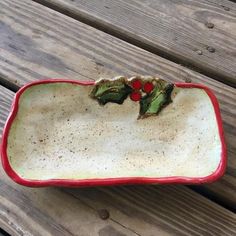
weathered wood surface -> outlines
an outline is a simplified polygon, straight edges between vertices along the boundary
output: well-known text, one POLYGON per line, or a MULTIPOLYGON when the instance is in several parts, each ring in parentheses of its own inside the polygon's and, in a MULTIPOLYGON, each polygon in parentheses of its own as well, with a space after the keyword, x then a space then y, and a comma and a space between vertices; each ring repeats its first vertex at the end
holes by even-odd
POLYGON ((202 83, 207 85, 214 90, 219 100, 223 119, 227 142, 229 157, 229 162, 227 172, 223 179, 213 184, 205 185, 204 188, 218 198, 224 199, 225 203, 231 207, 236 209, 236 144, 235 140, 236 134, 236 125, 235 121, 236 111, 236 90, 231 87, 195 72, 117 39, 102 32, 31 1, 27 0, 18 1, 14 0, 6 0, 0 3, 0 16, 1 18, 0 29, 1 36, 0 41, 1 52, 0 57, 0 75, 11 83, 20 86, 30 81, 50 77, 56 77, 74 79, 96 79, 100 77, 110 77, 121 74, 127 75, 138 74, 150 74, 157 75, 161 78, 173 81, 183 81, 190 78, 194 82, 202 83))
POLYGON ((216 79, 236 85, 236 7, 234 3, 226 0, 214 0, 210 1, 206 0, 193 0, 189 1, 181 0, 132 0, 128 1, 124 0, 49 0, 36 0, 36 1, 58 10, 72 17, 92 25, 107 32, 169 59, 195 68, 203 73, 216 79))
MULTIPOLYGON (((44 236, 51 235, 108 236, 127 236, 140 235, 149 236, 160 235, 164 236, 171 235, 210 235, 215 236, 219 235, 230 236, 236 234, 236 215, 187 188, 183 186, 129 186, 90 188, 78 189, 54 188, 29 188, 18 185, 8 178, 0 166, 0 227, 9 232, 12 236, 17 235, 42 235, 44 236), (106 220, 100 219, 98 211, 102 209, 107 209, 110 214, 110 218, 106 220)), ((0 85, 0 114, 1 124, 5 121, 9 113, 11 101, 15 94, 0 85)), ((2 130, 2 125, 0 125, 0 130, 2 130)))

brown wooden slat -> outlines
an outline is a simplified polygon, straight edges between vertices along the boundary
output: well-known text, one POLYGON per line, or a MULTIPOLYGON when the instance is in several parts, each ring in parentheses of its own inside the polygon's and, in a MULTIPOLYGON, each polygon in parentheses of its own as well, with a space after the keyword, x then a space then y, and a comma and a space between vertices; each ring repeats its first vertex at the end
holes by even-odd
MULTIPOLYGON (((236 215, 187 188, 183 186, 129 186, 75 189, 63 188, 29 188, 18 185, 8 178, 0 165, 0 226, 13 235, 56 235, 111 236, 138 236, 143 235, 147 236, 158 235, 164 236, 173 235, 179 236, 180 235, 210 235, 215 236, 219 235, 230 236, 236 234, 236 215), (99 218, 98 210, 107 209, 110 214, 110 218, 105 221, 99 218)), ((5 121, 10 109, 10 104, 14 94, 0 85, 0 116, 2 121, 5 121)))
POLYGON ((6 0, 0 3, 0 16, 2 20, 0 24, 0 45, 1 49, 0 60, 0 75, 9 81, 9 83, 14 83, 20 86, 30 81, 50 77, 56 77, 74 79, 96 79, 100 77, 112 77, 121 74, 129 76, 135 74, 147 74, 156 75, 161 78, 173 81, 183 81, 191 78, 192 81, 205 84, 211 88, 216 94, 219 100, 224 124, 229 156, 229 161, 227 173, 222 180, 210 185, 204 185, 205 189, 217 197, 221 199, 232 208, 236 208, 236 157, 236 142, 234 141, 236 136, 236 125, 235 121, 236 111, 236 89, 185 68, 120 40, 95 29, 63 15, 38 4, 27 0, 18 1, 14 0, 6 0))
MULTIPOLYGON (((128 1, 124 0, 59 0, 34 0, 62 12, 74 18, 94 26, 102 30, 164 57, 179 63, 192 67, 206 75, 213 77, 218 80, 226 82, 236 87, 236 4, 226 0, 191 0, 187 1, 183 0, 132 0, 128 1), (205 24, 213 22, 214 28, 208 28, 205 24), (214 52, 209 52, 208 47, 213 48, 214 52)), ((213 27, 210 23, 209 27, 213 27)))

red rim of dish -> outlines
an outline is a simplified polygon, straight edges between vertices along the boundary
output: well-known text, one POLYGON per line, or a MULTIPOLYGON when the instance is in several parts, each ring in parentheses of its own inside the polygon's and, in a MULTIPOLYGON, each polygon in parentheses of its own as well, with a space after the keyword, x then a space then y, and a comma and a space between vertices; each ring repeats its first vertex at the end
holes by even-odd
POLYGON ((10 128, 17 114, 19 101, 20 97, 25 90, 30 87, 36 85, 50 83, 57 83, 59 82, 76 84, 86 86, 95 84, 95 81, 79 81, 60 79, 50 79, 48 80, 43 80, 30 83, 22 87, 15 95, 14 100, 12 104, 11 111, 4 127, 2 139, 1 150, 1 158, 3 167, 5 171, 16 183, 27 186, 32 187, 59 186, 77 187, 81 186, 103 186, 108 185, 131 184, 194 184, 209 183, 214 181, 221 177, 224 173, 226 168, 227 156, 226 147, 222 123, 219 106, 216 96, 213 93, 209 88, 203 85, 190 83, 175 83, 175 87, 186 88, 197 88, 205 90, 209 97, 213 105, 216 117, 221 144, 221 159, 219 164, 215 172, 210 175, 203 177, 188 177, 180 176, 152 178, 148 177, 130 177, 108 178, 84 179, 59 179, 37 180, 26 179, 19 176, 12 168, 9 162, 7 154, 7 140, 10 128))

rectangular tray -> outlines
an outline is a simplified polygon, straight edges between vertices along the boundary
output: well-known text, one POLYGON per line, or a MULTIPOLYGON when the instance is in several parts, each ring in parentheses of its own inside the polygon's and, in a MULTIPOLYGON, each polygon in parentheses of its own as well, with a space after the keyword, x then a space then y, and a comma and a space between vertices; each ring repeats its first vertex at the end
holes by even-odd
POLYGON ((50 186, 82 186, 132 184, 168 184, 172 183, 197 184, 214 181, 223 175, 226 165, 226 148, 218 102, 211 90, 203 85, 186 83, 176 83, 172 95, 173 102, 168 105, 157 115, 138 120, 139 102, 134 102, 127 98, 122 105, 114 103, 109 103, 103 106, 99 105, 97 101, 91 98, 90 94, 96 85, 94 81, 77 81, 53 79, 34 82, 22 87, 16 94, 12 105, 12 109, 4 128, 1 149, 2 164, 7 174, 17 183, 31 187, 50 186))

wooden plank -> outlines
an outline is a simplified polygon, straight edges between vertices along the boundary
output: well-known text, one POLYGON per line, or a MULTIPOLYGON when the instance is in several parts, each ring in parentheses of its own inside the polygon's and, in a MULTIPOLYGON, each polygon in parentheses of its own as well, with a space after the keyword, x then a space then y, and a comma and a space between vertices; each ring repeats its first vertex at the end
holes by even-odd
POLYGON ((0 40, 1 49, 0 62, 0 75, 6 79, 11 83, 20 86, 30 81, 50 77, 54 77, 74 79, 96 79, 100 77, 112 77, 121 74, 129 76, 135 74, 147 74, 156 75, 163 79, 173 81, 183 81, 191 79, 194 82, 206 84, 214 91, 219 99, 226 136, 229 157, 228 168, 225 176, 222 180, 210 185, 204 185, 204 188, 217 198, 224 199, 225 204, 232 208, 236 209, 236 175, 236 145, 235 141, 236 133, 236 125, 235 121, 236 111, 236 89, 219 82, 157 56, 120 40, 95 29, 47 8, 36 3, 26 0, 19 1, 13 0, 6 0, 1 3, 0 13, 1 19, 0 31, 1 35, 0 40))
POLYGON ((47 6, 51 7, 68 15, 134 44, 171 60, 191 67, 207 75, 236 86, 236 23, 236 4, 226 0, 193 0, 189 1, 181 0, 168 0, 164 1, 160 0, 132 0, 128 1, 124 0, 85 0, 34 0, 47 6))
POLYGON ((197 232, 201 235, 207 235, 224 234, 225 232, 220 232, 221 225, 218 229, 210 227, 217 223, 205 218, 207 214, 210 218, 216 213, 220 218, 223 212, 218 215, 214 210, 209 212, 210 208, 206 207, 204 199, 195 193, 189 193, 189 191, 186 187, 180 186, 121 186, 123 187, 97 188, 95 193, 90 189, 83 190, 79 189, 71 191, 70 188, 68 191, 74 196, 82 200, 96 209, 103 208, 109 209, 113 216, 120 216, 120 210, 124 213, 119 220, 124 225, 127 221, 130 227, 135 227, 140 232, 139 230, 144 227, 148 230, 148 235, 164 235, 162 234, 155 234, 150 225, 154 224, 158 222, 161 228, 165 228, 167 230, 172 230, 168 233, 173 233, 173 235, 178 235, 180 229, 184 229, 183 234, 196 235, 196 228, 198 228, 197 232), (134 219, 144 219, 146 224, 140 225, 136 225, 134 219), (202 228, 203 222, 208 222, 207 229, 202 228), (162 222, 166 222, 163 226, 162 222))
MULTIPOLYGON (((9 114, 9 110, 11 105, 12 99, 13 101, 14 94, 13 92, 7 89, 2 89, 0 93, 0 128, 0 134, 2 133, 2 129, 4 125, 8 114, 9 114)), ((1 85, 0 88, 3 88, 1 85)))
MULTIPOLYGON (((147 236, 156 235, 168 236, 166 235, 221 235, 230 236, 236 234, 236 215, 187 188, 183 186, 131 186, 92 188, 71 189, 61 188, 29 188, 18 185, 8 178, 0 166, 0 226, 13 235, 77 235, 122 236, 143 235, 147 236), (105 208, 110 213, 110 218, 106 220, 100 219, 98 212, 105 208)), ((10 102, 13 98, 13 93, 0 85, 0 112, 1 120, 5 121, 10 109, 10 102)))

